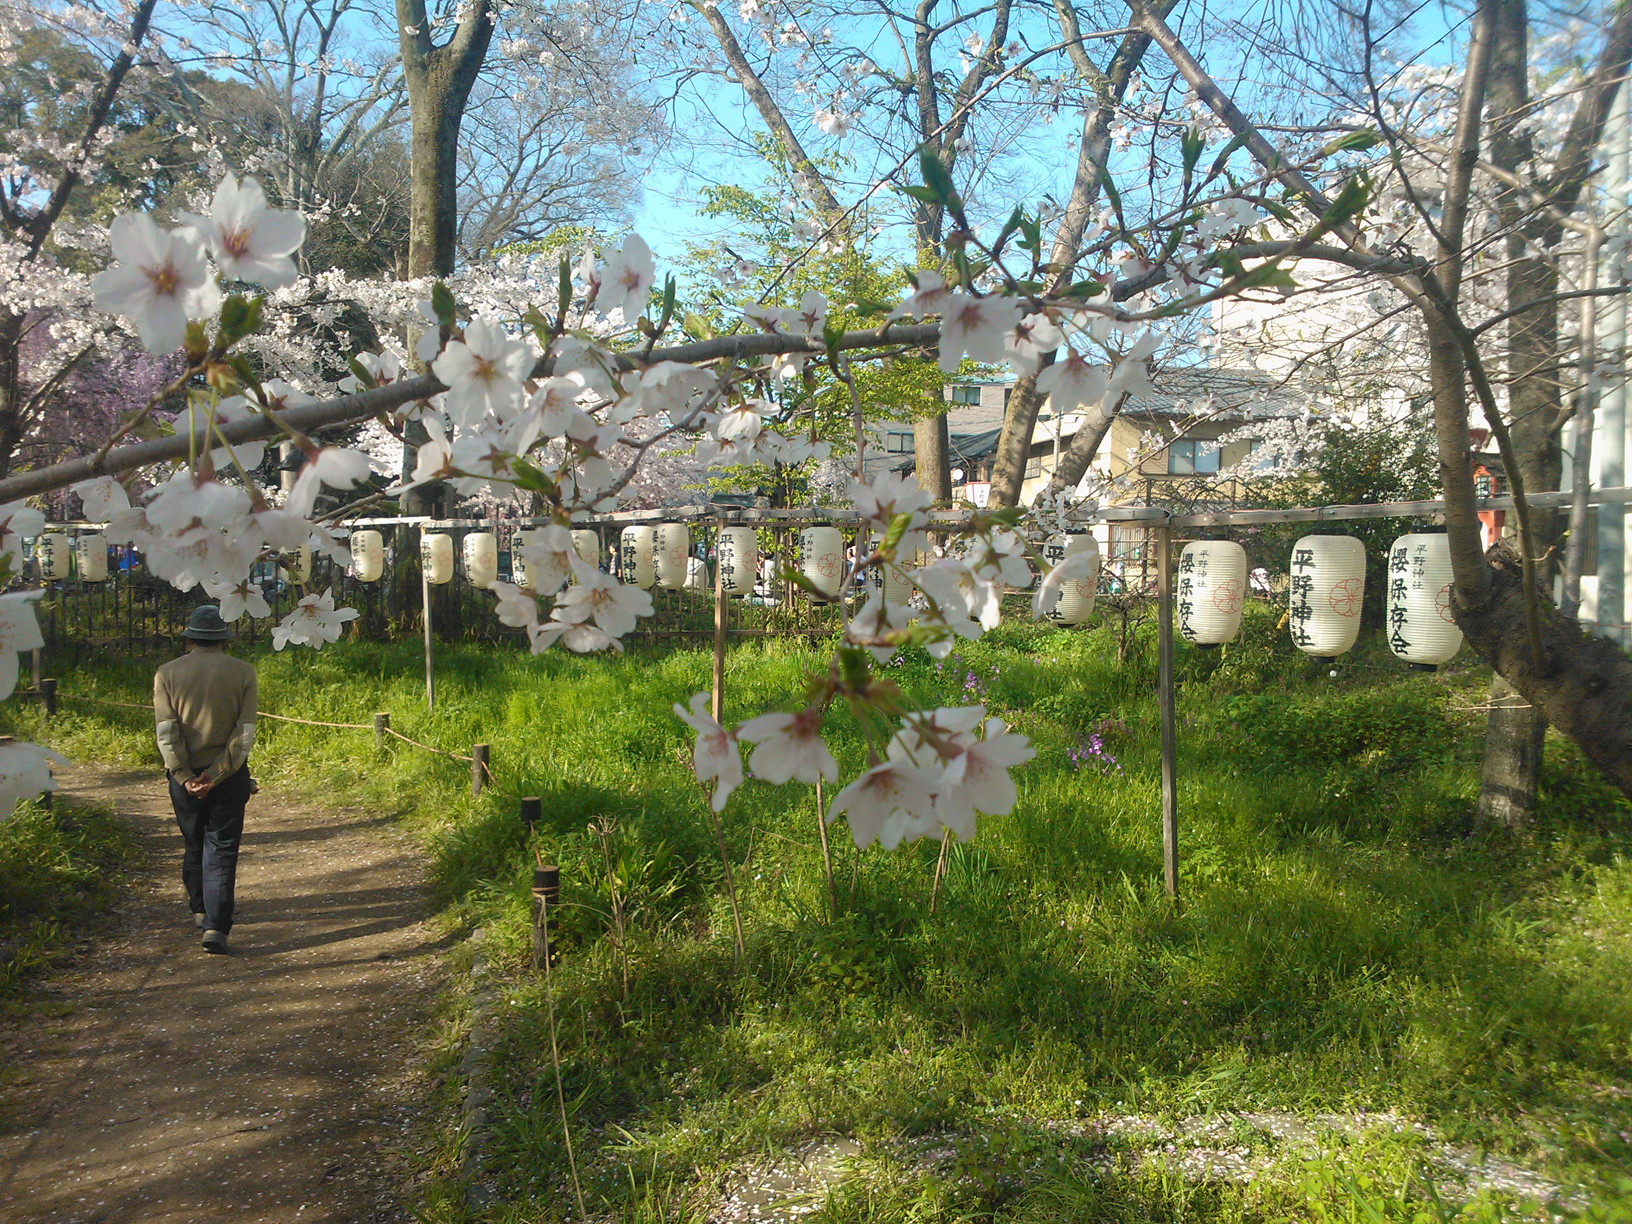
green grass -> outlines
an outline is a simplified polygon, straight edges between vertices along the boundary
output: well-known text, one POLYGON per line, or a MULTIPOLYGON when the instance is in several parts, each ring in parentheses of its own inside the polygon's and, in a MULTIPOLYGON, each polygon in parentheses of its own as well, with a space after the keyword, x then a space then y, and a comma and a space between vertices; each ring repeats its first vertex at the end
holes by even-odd
MULTIPOLYGON (((366 723, 380 709, 404 735, 457 751, 488 741, 498 785, 472 802, 467 768, 397 742, 377 756, 370 733, 262 723, 258 775, 402 814, 422 830, 445 922, 487 926, 508 986, 494 1138, 507 1220, 552 1219, 570 1199, 550 1061, 545 986, 526 968, 531 848, 515 814, 519 795, 543 796, 539 851, 563 867, 563 903, 556 995, 564 1079, 589 1197, 625 1220, 688 1219, 714 1176, 753 1155, 827 1133, 857 1137, 865 1154, 818 1218, 825 1220, 1471 1220, 1547 1211, 1495 1192, 1464 1203, 1427 1138, 1387 1126, 1281 1145, 1243 1122, 1238 1144, 1267 1165, 1251 1182, 1180 1176, 1161 1161, 1179 1119, 1244 1111, 1399 1115, 1470 1151, 1512 1158, 1574 1188, 1574 1207, 1616 1220, 1632 1173, 1632 811, 1556 736, 1550 739, 1543 809, 1533 836, 1490 836, 1474 824, 1485 673, 1469 665, 1425 677, 1364 651, 1328 670, 1294 654, 1266 615, 1225 651, 1179 650, 1182 904, 1160 889, 1159 766, 1152 643, 1118 666, 1107 634, 1007 624, 939 668, 919 654, 890 671, 908 693, 945 703, 978 696, 1033 737, 1040 756, 1020 772, 1021 804, 956 852, 932 915, 933 844, 859 853, 834 830, 835 911, 829 911, 810 788, 748 783, 724 814, 748 944, 738 966, 718 856, 699 790, 675 757, 689 740, 669 706, 708 685, 707 651, 638 649, 610 659, 442 647, 436 715, 426 715, 417 643, 258 657, 264 708, 308 718, 366 723), (611 859, 631 916, 628 996, 608 924, 609 890, 593 820, 615 821, 611 859), (1169 1130, 1157 1137, 1106 1130, 1103 1120, 1135 1114, 1169 1130), (1077 766, 1070 753, 1096 732, 1115 761, 1077 766), (932 1167, 911 1154, 928 1141, 950 1154, 932 1167)), ((785 701, 820 654, 785 643, 733 644, 727 667, 727 715, 738 718, 785 701)), ((125 762, 156 761, 146 717, 68 702, 49 735, 62 750, 125 762)), ((61 676, 63 693, 143 701, 149 669, 111 663, 61 676)), ((849 776, 864 760, 856 725, 835 712, 831 742, 849 776)), ((426 1219, 460 1218, 446 1194, 426 1219)))
POLYGON ((80 938, 88 924, 94 924, 116 897, 119 880, 133 853, 132 831, 106 808, 58 799, 52 812, 38 802, 20 804, 10 820, 0 821, 0 1008, 9 1010, 27 1004, 27 985, 80 938))

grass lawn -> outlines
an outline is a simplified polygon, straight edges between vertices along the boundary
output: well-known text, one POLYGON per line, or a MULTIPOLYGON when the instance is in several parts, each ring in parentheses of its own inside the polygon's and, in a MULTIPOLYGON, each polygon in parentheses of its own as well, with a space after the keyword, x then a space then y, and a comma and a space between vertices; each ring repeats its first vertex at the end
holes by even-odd
MULTIPOLYGON (((676 757, 690 740, 669 706, 708 685, 707 651, 640 649, 609 659, 442 647, 436 715, 426 716, 417 642, 260 656, 262 706, 306 718, 364 723, 382 709, 404 735, 462 752, 488 741, 498 785, 473 802, 467 767, 397 742, 377 755, 371 734, 262 722, 256 773, 310 793, 366 801, 416 822, 428 847, 445 922, 485 926, 504 990, 492 1157, 506 1202, 483 1219, 557 1219, 573 1201, 559 1122, 545 985, 528 967, 531 857, 516 798, 543 796, 539 851, 563 868, 562 954, 553 984, 563 1087, 590 1209, 628 1220, 684 1220, 781 1151, 843 1136, 851 1156, 817 1220, 1403 1220, 1632 1216, 1632 813, 1556 735, 1549 740, 1544 812, 1532 837, 1487 836, 1474 827, 1486 673, 1468 663, 1426 676, 1364 649, 1327 670, 1294 653, 1268 614, 1251 616, 1241 643, 1210 653, 1179 646, 1182 903, 1161 891, 1154 646, 1147 636, 1123 665, 1108 634, 1009 624, 939 667, 918 653, 891 670, 906 691, 947 704, 976 698, 1032 736, 1040 756, 1019 771, 1020 806, 955 851, 931 913, 935 844, 856 853, 841 825, 833 831, 830 906, 811 788, 748 783, 723 815, 747 945, 739 965, 719 856, 701 792, 676 757), (1515 1169, 1564 1186, 1564 1200, 1540 1207, 1515 1169), (622 945, 611 927, 611 878, 627 915, 622 945)), ((786 700, 820 654, 788 643, 733 644, 727 668, 727 715, 740 718, 786 700)), ((157 764, 148 717, 66 701, 44 738, 71 755, 157 764)), ((113 661, 60 675, 63 693, 141 702, 150 694, 150 669, 113 661)), ((831 741, 848 778, 862 766, 862 744, 847 713, 833 712, 831 741)), ((455 1195, 432 1191, 426 1219, 463 1219, 455 1195)), ((35 713, 8 709, 26 735, 35 713)))

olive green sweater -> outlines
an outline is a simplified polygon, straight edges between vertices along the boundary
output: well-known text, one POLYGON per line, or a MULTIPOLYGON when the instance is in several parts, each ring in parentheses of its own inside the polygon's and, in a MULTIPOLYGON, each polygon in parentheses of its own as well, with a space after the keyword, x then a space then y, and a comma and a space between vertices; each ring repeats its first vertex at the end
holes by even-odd
POLYGON ((202 772, 218 783, 244 765, 253 746, 257 713, 257 682, 255 668, 217 648, 193 650, 160 666, 154 677, 154 703, 157 742, 167 771, 180 783, 202 772))

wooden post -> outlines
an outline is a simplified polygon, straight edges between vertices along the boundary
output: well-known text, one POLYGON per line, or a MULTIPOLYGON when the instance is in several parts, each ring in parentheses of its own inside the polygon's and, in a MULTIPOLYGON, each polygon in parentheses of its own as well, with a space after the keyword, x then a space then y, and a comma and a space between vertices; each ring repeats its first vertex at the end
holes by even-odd
POLYGON ((39 682, 39 686, 45 717, 53 717, 57 711, 57 703, 58 681, 54 678, 42 678, 39 682))
POLYGON ((533 833, 538 822, 541 818, 541 798, 536 796, 530 796, 521 798, 519 812, 521 820, 527 827, 529 834, 533 833))
POLYGON ((715 607, 714 648, 712 682, 712 717, 723 725, 723 689, 725 646, 725 613, 726 607, 721 560, 720 542, 726 523, 726 513, 721 509, 717 515, 715 550, 715 607))
POLYGON ((427 703, 427 712, 434 712, 434 683, 432 619, 428 573, 425 563, 424 541, 425 529, 422 524, 420 537, 421 549, 421 574, 425 672, 427 703))
POLYGON ((550 910, 559 904, 560 886, 560 870, 558 866, 537 866, 533 873, 533 884, 534 916, 532 934, 533 968, 553 964, 553 950, 550 946, 548 926, 550 910))
POLYGON ((488 778, 489 745, 485 743, 475 743, 472 749, 472 791, 473 797, 479 797, 488 778))
POLYGON ((32 683, 36 692, 40 691, 41 682, 43 673, 42 649, 37 647, 32 650, 31 664, 32 668, 32 683))
POLYGON ((374 715, 374 727, 376 751, 384 753, 390 720, 390 712, 379 712, 374 715))
POLYGON ((1171 560, 1171 528, 1164 522, 1155 529, 1157 557, 1159 616, 1159 669, 1158 688, 1161 752, 1161 791, 1164 882, 1168 896, 1176 898, 1178 889, 1178 836, 1176 780, 1176 740, 1173 669, 1174 661, 1172 565, 1171 560))

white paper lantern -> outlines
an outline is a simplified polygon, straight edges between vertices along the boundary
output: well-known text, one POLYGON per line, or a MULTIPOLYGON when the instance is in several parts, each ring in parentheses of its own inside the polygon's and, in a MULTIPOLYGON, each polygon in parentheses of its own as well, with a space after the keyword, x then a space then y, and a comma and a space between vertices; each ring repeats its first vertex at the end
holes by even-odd
POLYGON ((1397 657, 1419 667, 1434 667, 1455 657, 1463 642, 1463 632, 1455 623, 1452 605, 1453 574, 1448 536, 1442 533, 1412 533, 1398 538, 1391 546, 1387 582, 1387 623, 1389 648, 1397 657))
POLYGON ((587 529, 580 529, 570 532, 571 544, 576 555, 588 565, 598 568, 600 564, 600 538, 597 532, 587 529))
POLYGON ((1097 541, 1092 534, 1083 532, 1052 537, 1045 542, 1041 552, 1044 562, 1050 568, 1063 562, 1067 557, 1085 553, 1090 555, 1086 577, 1062 583, 1060 599, 1048 618, 1060 624, 1073 625, 1084 623, 1092 613, 1096 596, 1100 565, 1100 554, 1097 541))
POLYGON ((653 532, 653 566, 658 585, 670 589, 680 589, 686 585, 688 574, 687 564, 690 548, 690 534, 687 525, 674 523, 664 523, 656 526, 653 532))
POLYGON ((285 580, 293 584, 302 585, 310 582, 312 558, 310 545, 302 545, 298 549, 281 554, 282 566, 281 573, 285 580))
POLYGON ((91 533, 78 536, 76 542, 76 554, 80 580, 98 583, 107 579, 108 573, 108 563, 107 546, 105 539, 101 534, 91 533))
POLYGON ((811 526, 801 531, 799 539, 800 549, 800 572, 824 597, 831 599, 837 595, 845 572, 845 549, 842 535, 838 529, 830 526, 811 526))
POLYGON ((357 581, 374 582, 382 577, 384 565, 384 550, 382 534, 378 531, 365 529, 353 532, 350 538, 349 545, 352 558, 352 574, 357 581))
POLYGON ((41 580, 67 579, 70 560, 70 549, 67 535, 60 532, 47 532, 38 538, 35 545, 35 556, 41 580))
POLYGON ((1349 651, 1357 640, 1363 603, 1366 559, 1363 542, 1352 536, 1312 535, 1298 539, 1292 551, 1290 571, 1289 621, 1293 643, 1306 653, 1318 657, 1334 657, 1349 651))
POLYGON ((744 526, 732 526, 720 530, 717 545, 716 563, 720 569, 722 585, 725 594, 733 596, 748 596, 753 594, 759 561, 758 539, 753 528, 744 526))
POLYGON ((471 586, 486 590, 497 577, 498 548, 496 534, 489 532, 471 532, 463 538, 463 553, 466 573, 471 586))
MULTIPOLYGON (((897 563, 867 570, 867 581, 872 594, 882 593, 887 602, 905 605, 910 601, 915 589, 911 582, 900 576, 900 571, 912 569, 913 557, 904 550, 897 548, 897 563)), ((876 552, 883 544, 884 537, 881 533, 872 536, 870 547, 876 552)))
POLYGON ((510 548, 512 579, 515 585, 522 590, 536 594, 537 577, 522 555, 536 533, 529 530, 518 530, 512 535, 510 548))
POLYGON ((620 574, 622 583, 648 589, 655 583, 655 572, 653 551, 654 531, 652 526, 627 526, 620 536, 620 574))
POLYGON ((443 585, 451 581, 454 573, 454 554, 451 536, 440 533, 427 533, 420 538, 421 560, 426 579, 431 585, 443 585))
POLYGON ((1232 641, 1239 633, 1247 575, 1247 560, 1243 547, 1231 541, 1196 541, 1186 545, 1180 556, 1177 573, 1176 601, 1179 618, 1179 633, 1198 646, 1212 646, 1232 641))

